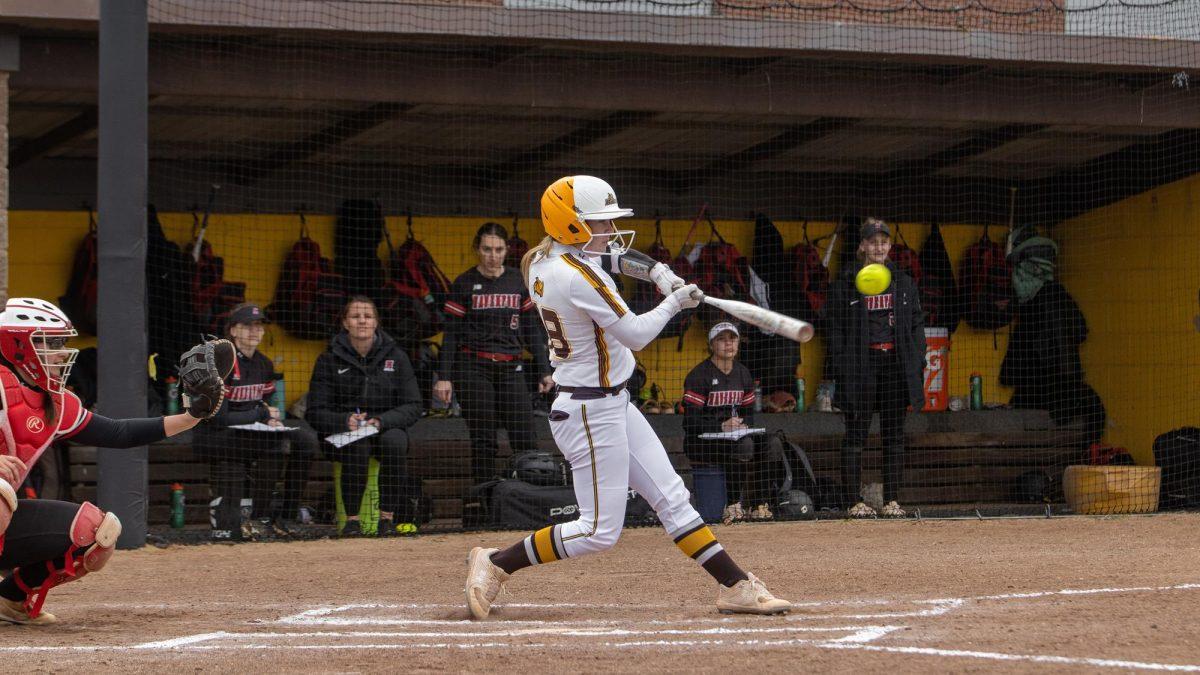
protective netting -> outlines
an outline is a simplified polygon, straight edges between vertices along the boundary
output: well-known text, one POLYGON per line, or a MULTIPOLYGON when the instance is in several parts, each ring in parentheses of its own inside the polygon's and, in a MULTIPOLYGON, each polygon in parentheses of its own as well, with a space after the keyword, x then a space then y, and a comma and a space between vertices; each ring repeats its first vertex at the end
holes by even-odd
MULTIPOLYGON (((665 261, 711 296, 748 301, 816 324, 817 338, 802 346, 733 319, 737 334, 711 328, 731 318, 707 305, 670 324, 640 353, 628 389, 708 520, 860 515, 1140 511, 1200 504, 1197 415, 1196 231, 1200 224, 1200 94, 1190 80, 1200 64, 1199 2, 1076 2, 1072 0, 748 2, 535 1, 452 3, 162 1, 151 3, 150 199, 155 205, 149 250, 151 351, 160 355, 157 390, 168 410, 173 358, 204 333, 224 334, 231 322, 245 354, 229 410, 151 472, 153 516, 165 518, 171 482, 184 482, 194 523, 213 517, 215 531, 237 533, 242 518, 329 523, 360 511, 367 532, 385 515, 423 529, 486 526, 526 528, 574 519, 593 488, 587 452, 566 468, 551 433, 554 397, 545 390, 547 335, 513 257, 544 236, 538 203, 545 187, 562 175, 595 175, 607 181, 637 234, 633 247, 665 261), (230 430, 228 425, 266 421, 265 404, 279 409, 292 432, 230 430), (873 257, 889 257, 877 289, 856 285, 855 273, 873 257), (338 448, 318 439, 366 425, 382 432, 338 448), (261 343, 254 321, 269 318, 261 343)), ((94 157, 94 143, 83 137, 14 170, 14 258, 48 216, 20 208, 71 210, 87 195, 85 180, 49 190, 31 177, 76 172, 94 157)), ((37 111, 88 106, 88 97, 46 84, 11 91, 13 152, 45 132, 37 111)), ((650 284, 614 274, 626 304, 643 313, 662 300, 650 284)), ((587 435, 596 453, 624 446, 623 430, 605 427, 587 435)), ((67 285, 69 252, 53 267, 53 298, 67 285)), ((630 500, 628 521, 653 522, 653 509, 630 500)), ((69 213, 74 247, 88 218, 69 213)))

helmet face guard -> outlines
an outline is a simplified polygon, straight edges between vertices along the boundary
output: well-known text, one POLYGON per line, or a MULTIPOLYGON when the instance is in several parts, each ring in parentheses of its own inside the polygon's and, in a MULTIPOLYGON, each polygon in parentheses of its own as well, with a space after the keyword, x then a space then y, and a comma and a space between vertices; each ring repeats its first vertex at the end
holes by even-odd
POLYGON ((597 252, 583 251, 595 255, 609 253, 622 254, 630 248, 635 234, 634 230, 617 230, 595 235, 588 221, 611 221, 632 215, 632 210, 622 208, 618 205, 613 188, 606 182, 593 176, 571 176, 558 179, 546 189, 541 200, 542 221, 547 234, 560 243, 585 247, 593 238, 608 237, 607 250, 597 252))
POLYGON ((63 313, 55 306, 42 300, 27 298, 15 298, 9 300, 4 311, 0 316, 0 354, 32 384, 53 394, 59 394, 64 391, 69 374, 78 355, 78 349, 67 347, 69 339, 76 336, 77 332, 63 313))

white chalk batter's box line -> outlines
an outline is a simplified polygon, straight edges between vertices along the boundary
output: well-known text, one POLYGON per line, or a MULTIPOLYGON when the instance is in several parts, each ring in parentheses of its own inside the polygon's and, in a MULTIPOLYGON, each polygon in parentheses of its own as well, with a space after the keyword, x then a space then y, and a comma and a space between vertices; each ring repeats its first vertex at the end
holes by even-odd
MULTIPOLYGON (((502 650, 580 648, 581 642, 512 642, 507 639, 535 637, 638 638, 584 643, 590 646, 612 648, 686 647, 691 648, 773 648, 793 646, 998 661, 1178 672, 1200 672, 1200 665, 1143 662, 1126 660, 879 645, 873 643, 905 625, 854 625, 823 627, 794 625, 798 621, 825 619, 929 617, 943 615, 969 603, 1002 602, 1053 597, 1162 592, 1200 589, 1200 582, 1165 586, 1077 589, 915 600, 863 600, 799 603, 797 607, 853 607, 894 605, 903 602, 929 607, 913 611, 868 614, 794 615, 783 618, 787 624, 752 628, 744 619, 711 619, 580 621, 505 620, 485 623, 462 620, 413 619, 402 617, 344 616, 348 611, 462 608, 457 604, 355 604, 317 608, 279 619, 273 623, 305 626, 356 625, 413 625, 458 627, 465 630, 377 631, 214 632, 134 645, 108 646, 0 646, 0 652, 85 652, 100 651, 183 652, 229 650, 276 650, 423 649, 502 650), (612 628, 616 626, 663 626, 659 628, 612 628), (846 632, 840 639, 817 635, 846 632), (322 639, 336 639, 336 644, 315 644, 322 639), (732 624, 728 626, 698 627, 713 624, 732 624), (694 626, 690 628, 668 628, 664 626, 694 626), (365 640, 347 644, 349 638, 365 640), (437 640, 416 642, 410 639, 437 640)), ((545 609, 637 609, 664 608, 660 605, 613 605, 509 603, 505 607, 545 609)))

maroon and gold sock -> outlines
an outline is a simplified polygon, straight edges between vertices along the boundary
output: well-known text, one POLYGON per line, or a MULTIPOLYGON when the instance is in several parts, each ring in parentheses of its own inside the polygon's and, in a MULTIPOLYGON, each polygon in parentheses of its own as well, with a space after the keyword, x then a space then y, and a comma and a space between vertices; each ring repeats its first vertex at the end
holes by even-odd
POLYGON ((493 553, 490 560, 508 574, 532 565, 553 562, 566 557, 557 530, 557 526, 548 526, 537 531, 509 547, 493 553))
POLYGON ((677 534, 674 538, 675 543, 684 553, 698 562, 715 579, 724 586, 730 587, 741 581, 748 579, 747 575, 732 559, 719 543, 709 527, 701 522, 677 534))

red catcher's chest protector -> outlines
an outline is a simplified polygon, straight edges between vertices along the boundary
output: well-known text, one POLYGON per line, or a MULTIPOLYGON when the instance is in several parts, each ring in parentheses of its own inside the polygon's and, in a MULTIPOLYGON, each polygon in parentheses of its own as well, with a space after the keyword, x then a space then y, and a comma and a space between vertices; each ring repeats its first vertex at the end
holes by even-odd
POLYGON ((60 432, 74 431, 80 426, 86 413, 75 396, 69 392, 59 395, 56 404, 58 413, 52 422, 47 423, 44 409, 46 393, 23 385, 16 374, 7 368, 0 366, 0 394, 4 410, 0 417, 0 433, 4 447, 0 451, 6 455, 14 455, 25 464, 26 470, 17 483, 19 485, 43 452, 60 432))

